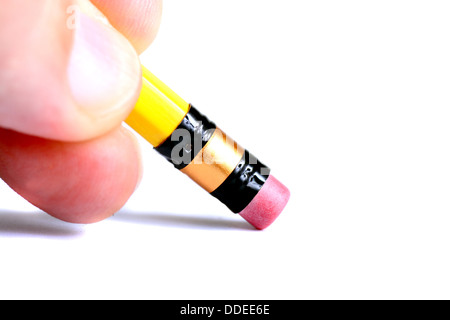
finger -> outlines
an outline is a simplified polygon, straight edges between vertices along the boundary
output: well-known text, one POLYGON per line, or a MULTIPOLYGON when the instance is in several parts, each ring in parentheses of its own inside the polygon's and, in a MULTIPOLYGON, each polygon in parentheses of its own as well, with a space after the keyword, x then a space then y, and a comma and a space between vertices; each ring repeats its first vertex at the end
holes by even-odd
POLYGON ((10 130, 0 129, 0 177, 14 190, 30 202, 44 211, 62 220, 77 223, 90 223, 102 220, 117 212, 126 202, 135 189, 140 178, 141 170, 139 150, 134 136, 122 127, 94 140, 75 143, 66 143, 47 140, 20 134, 10 130))
POLYGON ((16 0, 4 5, 0 11, 0 89, 0 127, 14 130, 22 133, 55 140, 74 141, 90 139, 103 134, 118 126, 127 116, 134 106, 141 88, 141 67, 136 51, 126 38, 108 23, 99 10, 87 0, 42 0, 38 1, 16 0))
POLYGON ((160 24, 162 12, 162 0, 136 0, 132 1, 126 0, 92 0, 90 1, 105 14, 113 26, 121 32, 134 46, 139 53, 141 53, 149 46, 156 36, 160 24))

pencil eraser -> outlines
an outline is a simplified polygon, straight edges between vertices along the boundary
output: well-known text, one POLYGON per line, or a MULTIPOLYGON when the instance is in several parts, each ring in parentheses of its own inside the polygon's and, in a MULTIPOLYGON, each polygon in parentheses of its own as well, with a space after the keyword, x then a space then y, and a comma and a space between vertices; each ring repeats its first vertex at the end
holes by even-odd
POLYGON ((247 206, 246 208, 239 213, 243 218, 257 229, 262 230, 266 228, 273 223, 285 207, 290 197, 290 192, 285 186, 274 177, 271 174, 261 189, 253 199, 247 206))

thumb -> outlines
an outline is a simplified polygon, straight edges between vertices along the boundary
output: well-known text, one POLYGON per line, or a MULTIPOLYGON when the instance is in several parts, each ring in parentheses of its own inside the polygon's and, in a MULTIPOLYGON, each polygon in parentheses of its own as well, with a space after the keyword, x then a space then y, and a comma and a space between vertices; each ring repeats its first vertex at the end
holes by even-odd
POLYGON ((72 141, 88 139, 104 134, 120 124, 132 109, 139 94, 141 82, 141 70, 138 56, 133 47, 124 36, 111 26, 105 17, 87 0, 65 0, 61 1, 45 0, 38 1, 16 0, 4 5, 0 14, 0 102, 0 126, 27 134, 54 140, 72 141))

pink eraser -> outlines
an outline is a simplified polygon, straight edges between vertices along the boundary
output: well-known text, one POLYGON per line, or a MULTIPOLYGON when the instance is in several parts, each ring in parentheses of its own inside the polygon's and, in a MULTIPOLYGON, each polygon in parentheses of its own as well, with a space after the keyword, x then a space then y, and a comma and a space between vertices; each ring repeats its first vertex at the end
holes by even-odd
POLYGON ((290 197, 290 192, 285 186, 274 177, 271 174, 261 189, 249 204, 239 214, 247 221, 257 229, 262 230, 271 225, 280 214, 286 205, 290 197))

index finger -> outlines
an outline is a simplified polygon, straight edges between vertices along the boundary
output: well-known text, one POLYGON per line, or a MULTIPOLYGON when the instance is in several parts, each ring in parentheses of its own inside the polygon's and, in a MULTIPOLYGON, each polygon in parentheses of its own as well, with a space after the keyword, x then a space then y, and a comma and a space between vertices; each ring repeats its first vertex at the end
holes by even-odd
POLYGON ((162 11, 162 0, 135 0, 131 1, 127 0, 90 0, 108 19, 112 25, 126 37, 140 54, 149 46, 156 36, 160 23, 162 11))

